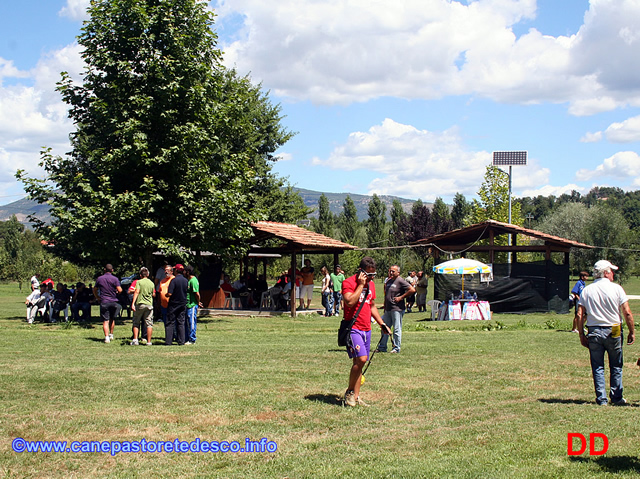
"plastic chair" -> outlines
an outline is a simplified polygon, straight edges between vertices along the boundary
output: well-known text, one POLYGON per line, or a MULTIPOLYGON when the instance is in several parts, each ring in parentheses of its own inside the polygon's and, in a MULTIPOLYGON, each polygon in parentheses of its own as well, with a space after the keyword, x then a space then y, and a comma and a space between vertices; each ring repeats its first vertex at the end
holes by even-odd
POLYGON ((268 290, 261 293, 260 307, 259 310, 261 311, 264 309, 271 309, 272 300, 270 291, 268 290))
POLYGON ((441 303, 441 301, 437 300, 429 300, 428 302, 427 300, 427 304, 431 309, 431 320, 433 321, 437 320, 438 315, 438 311, 440 307, 441 303))
POLYGON ((241 309, 241 305, 240 300, 241 299, 232 297, 231 293, 227 291, 225 291, 225 301, 223 307, 223 309, 230 309, 234 310, 237 309, 241 309))

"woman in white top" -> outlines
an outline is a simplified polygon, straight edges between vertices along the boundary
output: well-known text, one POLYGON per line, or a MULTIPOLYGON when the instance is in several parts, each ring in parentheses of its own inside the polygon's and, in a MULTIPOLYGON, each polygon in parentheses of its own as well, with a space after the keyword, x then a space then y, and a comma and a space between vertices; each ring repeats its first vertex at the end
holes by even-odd
POLYGON ((333 292, 331 286, 331 279, 327 267, 323 266, 321 269, 321 273, 323 277, 322 282, 322 303, 325 307, 325 312, 324 316, 328 317, 333 315, 333 292))

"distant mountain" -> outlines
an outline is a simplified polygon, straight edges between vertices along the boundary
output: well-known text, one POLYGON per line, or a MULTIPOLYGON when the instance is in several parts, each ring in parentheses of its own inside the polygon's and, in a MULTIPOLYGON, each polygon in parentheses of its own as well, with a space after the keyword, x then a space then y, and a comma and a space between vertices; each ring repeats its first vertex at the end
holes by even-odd
POLYGON ((38 218, 46 222, 50 221, 51 217, 49 213, 49 206, 45 204, 39 204, 36 202, 27 198, 24 198, 17 201, 4 205, 0 206, 0 221, 5 221, 15 214, 19 222, 25 225, 29 225, 28 216, 32 214, 38 218))
MULTIPOLYGON (((337 215, 343 211, 343 205, 347 196, 350 196, 356 206, 358 218, 361 221, 368 218, 368 205, 372 198, 372 196, 349 193, 324 193, 329 202, 331 212, 337 215)), ((318 201, 323 192, 298 188, 294 188, 300 195, 303 199, 305 205, 315 210, 310 216, 318 218, 318 201)), ((403 206, 405 212, 410 213, 415 200, 408 199, 394 196, 382 195, 378 195, 381 201, 386 205, 387 217, 389 217, 392 206, 393 200, 398 199, 403 206)), ((432 208, 433 203, 424 203, 428 208, 432 208)))
MULTIPOLYGON (((50 217, 48 205, 39 204, 29 199, 24 198, 15 202, 0 206, 0 221, 6 221, 14 214, 21 223, 29 226, 28 215, 32 214, 46 222, 50 222, 50 217)), ((350 196, 356 207, 359 221, 364 220, 368 218, 368 205, 372 196, 348 193, 324 193, 329 202, 332 213, 339 215, 343 210, 343 205, 347 196, 350 196)), ((318 218, 318 201, 323 192, 298 188, 294 188, 301 196, 306 206, 314 209, 312 216, 318 218)), ((380 200, 387 206, 387 216, 389 217, 393 200, 397 198, 403 206, 405 212, 410 213, 414 200, 411 200, 399 197, 384 195, 379 195, 380 200)), ((427 207, 431 208, 433 203, 424 203, 427 207)))

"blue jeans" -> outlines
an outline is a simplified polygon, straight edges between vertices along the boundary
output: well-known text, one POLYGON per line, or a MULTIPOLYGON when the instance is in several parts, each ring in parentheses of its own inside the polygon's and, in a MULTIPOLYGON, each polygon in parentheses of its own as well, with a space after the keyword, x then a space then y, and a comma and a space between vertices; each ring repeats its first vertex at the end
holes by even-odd
MULTIPOLYGON (((393 351, 400 352, 402 333, 402 322, 404 311, 386 311, 382 318, 386 325, 393 328, 393 351)), ((387 352, 387 344, 389 336, 383 333, 378 350, 381 352, 387 352)))
POLYGON ((323 304, 325 307, 325 316, 333 316, 333 296, 332 292, 328 292, 322 293, 322 300, 323 304))
POLYGON ((185 329, 187 341, 192 343, 196 343, 196 321, 198 309, 197 305, 191 308, 187 308, 186 313, 186 322, 185 329))
POLYGON ((77 302, 71 305, 71 310, 73 317, 75 321, 79 322, 82 317, 82 320, 86 320, 90 319, 91 311, 91 307, 90 303, 86 302, 77 302), (82 312, 82 315, 79 313, 82 312))
POLYGON ((610 397, 612 402, 619 402, 623 397, 622 373, 623 363, 623 356, 622 345, 623 337, 622 332, 618 338, 611 337, 611 327, 594 327, 588 327, 588 339, 590 354, 590 358, 597 404, 607 404, 606 388, 604 373, 604 355, 606 350, 608 355, 610 374, 610 397))
POLYGON ((340 304, 342 299, 342 295, 341 292, 334 292, 333 295, 334 306, 334 310, 336 315, 339 315, 340 311, 340 304))

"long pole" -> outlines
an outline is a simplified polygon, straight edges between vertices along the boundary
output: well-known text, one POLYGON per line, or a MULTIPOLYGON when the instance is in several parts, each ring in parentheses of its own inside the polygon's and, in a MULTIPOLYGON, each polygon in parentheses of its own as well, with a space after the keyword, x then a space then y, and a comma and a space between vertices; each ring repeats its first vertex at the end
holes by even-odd
MULTIPOLYGON (((509 175, 508 190, 508 223, 511 224, 512 222, 512 201, 511 197, 512 189, 512 167, 513 166, 509 165, 509 170, 508 177, 509 175)), ((511 264, 512 260, 511 250, 508 253, 508 263, 511 264)), ((511 234, 508 234, 508 245, 511 246, 511 234)))

